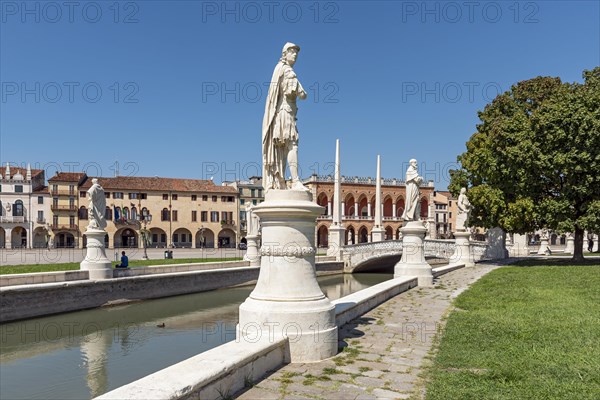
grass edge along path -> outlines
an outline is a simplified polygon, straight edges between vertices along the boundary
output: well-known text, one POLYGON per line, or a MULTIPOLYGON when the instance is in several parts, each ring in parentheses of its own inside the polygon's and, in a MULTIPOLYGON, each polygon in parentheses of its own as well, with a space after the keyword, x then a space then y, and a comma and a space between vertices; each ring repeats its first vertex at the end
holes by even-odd
POLYGON ((434 358, 425 375, 426 385, 426 399, 596 399, 600 390, 600 266, 563 266, 521 267, 507 266, 489 273, 455 299, 454 306, 434 353, 434 358))
MULTIPOLYGON (((19 274, 29 273, 54 272, 76 270, 80 270, 80 262, 72 262, 70 263, 44 264, 5 265, 0 266, 0 275, 19 274)), ((140 267, 179 264, 204 263, 213 262, 240 261, 243 259, 239 257, 233 258, 193 258, 171 259, 130 260, 129 264, 131 268, 140 267)), ((117 263, 113 262, 113 268, 117 263)))

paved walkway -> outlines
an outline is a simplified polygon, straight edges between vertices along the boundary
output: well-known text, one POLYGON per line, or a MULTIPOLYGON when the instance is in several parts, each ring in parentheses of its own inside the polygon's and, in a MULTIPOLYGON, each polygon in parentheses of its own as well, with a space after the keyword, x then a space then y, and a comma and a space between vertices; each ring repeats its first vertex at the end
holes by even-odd
POLYGON ((452 299, 478 279, 499 266, 478 264, 475 268, 463 268, 440 277, 433 288, 416 288, 395 297, 341 328, 339 332, 340 347, 344 346, 343 351, 334 358, 316 363, 290 364, 278 370, 238 397, 240 399, 373 399, 381 398, 394 399, 420 398, 424 389, 419 386, 421 366, 431 347, 435 334, 442 326, 442 318, 449 310, 452 299))

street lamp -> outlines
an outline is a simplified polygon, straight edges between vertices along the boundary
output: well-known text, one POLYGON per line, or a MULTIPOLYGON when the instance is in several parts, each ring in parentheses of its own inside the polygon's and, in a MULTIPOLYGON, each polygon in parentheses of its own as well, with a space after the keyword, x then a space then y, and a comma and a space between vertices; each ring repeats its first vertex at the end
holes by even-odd
POLYGON ((143 228, 140 231, 142 238, 144 246, 144 254, 142 258, 142 259, 147 260, 148 260, 147 249, 147 245, 149 241, 150 237, 150 233, 147 229, 147 224, 152 222, 152 216, 148 211, 148 213, 144 215, 143 213, 138 214, 138 220, 143 224, 143 228))

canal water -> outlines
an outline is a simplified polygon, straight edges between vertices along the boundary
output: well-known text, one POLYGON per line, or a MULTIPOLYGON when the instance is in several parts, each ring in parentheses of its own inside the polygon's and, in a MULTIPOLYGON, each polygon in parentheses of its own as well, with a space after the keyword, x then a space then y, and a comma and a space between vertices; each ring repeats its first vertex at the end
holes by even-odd
MULTIPOLYGON (((33 319, 0 325, 0 400, 24 399, 89 399, 234 339, 239 306, 248 296, 254 286, 247 286, 139 302, 123 305, 33 319)), ((317 278, 325 294, 333 300, 392 278, 391 274, 345 274, 317 278)))

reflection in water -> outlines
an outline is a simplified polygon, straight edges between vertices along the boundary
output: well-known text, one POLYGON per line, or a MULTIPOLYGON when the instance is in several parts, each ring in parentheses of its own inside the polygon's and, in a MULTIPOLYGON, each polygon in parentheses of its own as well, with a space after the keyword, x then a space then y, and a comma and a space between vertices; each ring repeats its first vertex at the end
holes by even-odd
MULTIPOLYGON (((133 303, 124 305, 39 318, 0 325, 0 399, 80 399, 94 397, 234 339, 239 306, 250 294, 252 287, 241 287, 133 303)), ((318 278, 321 289, 331 299, 336 299, 391 278, 391 274, 345 274, 318 278)))

